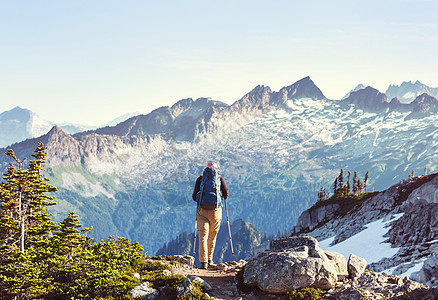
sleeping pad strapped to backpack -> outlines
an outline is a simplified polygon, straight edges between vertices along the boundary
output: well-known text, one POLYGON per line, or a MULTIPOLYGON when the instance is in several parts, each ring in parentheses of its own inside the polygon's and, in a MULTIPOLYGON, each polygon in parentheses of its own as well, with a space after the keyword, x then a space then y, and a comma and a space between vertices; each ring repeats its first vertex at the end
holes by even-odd
POLYGON ((208 209, 214 209, 221 206, 222 193, 221 192, 221 183, 219 175, 217 169, 213 167, 206 167, 203 173, 200 187, 200 191, 197 195, 197 201, 199 205, 203 208, 208 209))

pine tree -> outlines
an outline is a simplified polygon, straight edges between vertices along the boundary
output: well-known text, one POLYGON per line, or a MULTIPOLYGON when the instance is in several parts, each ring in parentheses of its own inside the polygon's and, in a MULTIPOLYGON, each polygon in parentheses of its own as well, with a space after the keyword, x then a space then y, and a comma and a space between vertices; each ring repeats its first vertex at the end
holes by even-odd
POLYGON ((336 176, 333 186, 333 192, 334 196, 337 196, 338 194, 338 179, 336 176))
POLYGON ((369 171, 367 171, 365 175, 364 182, 364 189, 366 192, 367 186, 367 182, 369 178, 369 171))
POLYGON ((0 186, 0 299, 124 299, 137 282, 125 279, 128 272, 131 272, 140 257, 140 253, 144 249, 136 242, 132 242, 125 239, 112 237, 97 244, 85 235, 92 229, 82 227, 76 214, 71 212, 58 227, 51 219, 51 215, 46 211, 46 207, 53 204, 54 197, 48 196, 49 192, 55 192, 56 188, 47 183, 48 179, 43 176, 43 164, 47 155, 46 147, 39 142, 32 159, 25 170, 23 160, 19 160, 11 149, 6 154, 16 161, 10 164, 0 186))
POLYGON ((318 192, 318 202, 327 200, 328 196, 328 195, 325 188, 321 184, 320 190, 318 192))
POLYGON ((352 172, 348 171, 348 175, 347 180, 345 187, 345 195, 349 195, 350 193, 351 188, 350 185, 350 179, 351 173, 352 172))
POLYGON ((359 192, 358 183, 357 173, 355 170, 353 178, 353 185, 352 190, 354 195, 355 195, 359 192))
POLYGON ((337 180, 338 186, 337 191, 338 189, 338 194, 342 196, 344 191, 344 172, 342 168, 340 171, 340 173, 337 180))
POLYGON ((49 239, 49 234, 56 226, 45 208, 55 203, 48 201, 55 199, 45 194, 57 190, 46 182, 49 180, 43 177, 42 165, 47 154, 46 147, 39 143, 33 155, 35 159, 31 161, 26 169, 24 169, 25 159, 19 160, 11 149, 5 153, 14 160, 15 164, 11 163, 3 177, 4 181, 0 183, 0 198, 1 202, 0 217, 0 230, 1 234, 0 245, 0 276, 3 280, 0 284, 0 290, 17 298, 39 297, 50 285, 50 278, 40 278, 41 270, 45 268, 46 264, 49 239))

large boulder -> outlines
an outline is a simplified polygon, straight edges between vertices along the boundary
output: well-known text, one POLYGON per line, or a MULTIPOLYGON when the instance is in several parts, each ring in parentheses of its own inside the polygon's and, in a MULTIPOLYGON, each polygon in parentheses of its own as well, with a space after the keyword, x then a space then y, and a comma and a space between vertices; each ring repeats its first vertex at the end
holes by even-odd
POLYGON ((337 252, 326 250, 324 252, 327 256, 328 258, 333 264, 335 268, 338 275, 338 280, 342 280, 346 278, 349 274, 348 275, 347 261, 345 257, 341 254, 337 252))
POLYGON ((367 264, 366 260, 357 256, 351 253, 347 264, 349 277, 354 280, 361 276, 364 272, 367 264))
POLYGON ((271 251, 266 251, 259 254, 256 258, 249 260, 245 267, 243 276, 245 285, 256 285, 262 290, 269 293, 279 294, 283 294, 293 289, 297 289, 305 287, 312 287, 326 289, 333 288, 337 280, 337 273, 334 266, 320 247, 316 239, 309 236, 303 236, 299 237, 291 237, 273 242, 271 245, 271 251))

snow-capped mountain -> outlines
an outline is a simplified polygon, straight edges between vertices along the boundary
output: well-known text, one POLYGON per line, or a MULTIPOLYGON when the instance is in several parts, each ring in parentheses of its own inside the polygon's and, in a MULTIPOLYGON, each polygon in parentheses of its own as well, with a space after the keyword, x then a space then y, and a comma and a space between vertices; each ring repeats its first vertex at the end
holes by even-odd
POLYGON ((401 103, 410 103, 421 94, 425 93, 438 99, 438 88, 433 88, 426 85, 422 83, 417 80, 415 83, 410 82, 404 82, 400 85, 390 85, 385 93, 389 99, 397 98, 401 103))
MULTIPOLYGON (((43 137, 13 145, 18 157, 28 157, 39 139, 49 147, 47 166, 52 183, 59 188, 58 205, 50 209, 59 221, 70 209, 78 212, 85 226, 94 225, 94 237, 101 238, 110 235, 120 235, 140 241, 149 253, 155 253, 158 248, 182 232, 192 230, 195 206, 191 197, 194 183, 209 160, 217 161, 230 189, 229 208, 231 222, 240 218, 252 223, 262 232, 272 234, 292 228, 301 213, 315 202, 320 183, 329 188, 340 168, 355 170, 362 176, 370 171, 369 185, 379 189, 385 188, 406 177, 413 170, 422 170, 427 166, 430 172, 437 170, 438 142, 438 116, 435 112, 436 98, 423 94, 410 104, 405 104, 395 101, 388 102, 388 97, 371 87, 358 90, 342 101, 328 100, 310 78, 306 77, 276 92, 265 86, 258 86, 231 105, 205 98, 182 100, 170 107, 162 107, 146 115, 135 116, 115 126, 71 135, 56 127, 43 137)), ((4 169, 9 160, 1 156, 1 165, 4 169)))
POLYGON ((5 147, 12 144, 26 139, 44 135, 52 128, 53 124, 40 118, 38 115, 29 110, 21 108, 18 106, 8 111, 6 111, 0 114, 0 147, 5 147))
MULTIPOLYGON (((74 134, 85 131, 93 130, 97 128, 96 126, 90 126, 78 124, 66 123, 55 124, 55 123, 45 120, 40 117, 35 113, 27 109, 21 108, 18 106, 8 111, 6 111, 0 114, 0 147, 4 147, 32 138, 38 137, 48 133, 53 126, 58 126, 67 133, 74 134)), ((109 122, 104 126, 110 126, 122 122, 136 114, 125 114, 109 122)))

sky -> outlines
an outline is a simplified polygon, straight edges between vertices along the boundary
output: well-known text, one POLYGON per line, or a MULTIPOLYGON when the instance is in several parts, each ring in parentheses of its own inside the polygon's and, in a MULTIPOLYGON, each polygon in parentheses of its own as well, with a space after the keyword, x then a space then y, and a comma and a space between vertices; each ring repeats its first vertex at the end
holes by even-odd
POLYGON ((322 0, 296 1, 292 0, 152 1, 75 0, 68 1, 28 0, 18 1, 0 0, 0 113, 18 106, 32 110, 44 119, 57 123, 72 123, 98 126, 126 113, 140 112, 145 114, 161 106, 171 105, 183 98, 209 97, 231 104, 258 85, 270 86, 274 92, 308 75, 329 99, 339 99, 360 83, 372 86, 384 93, 389 85, 418 80, 432 87, 438 87, 438 0, 322 0))

